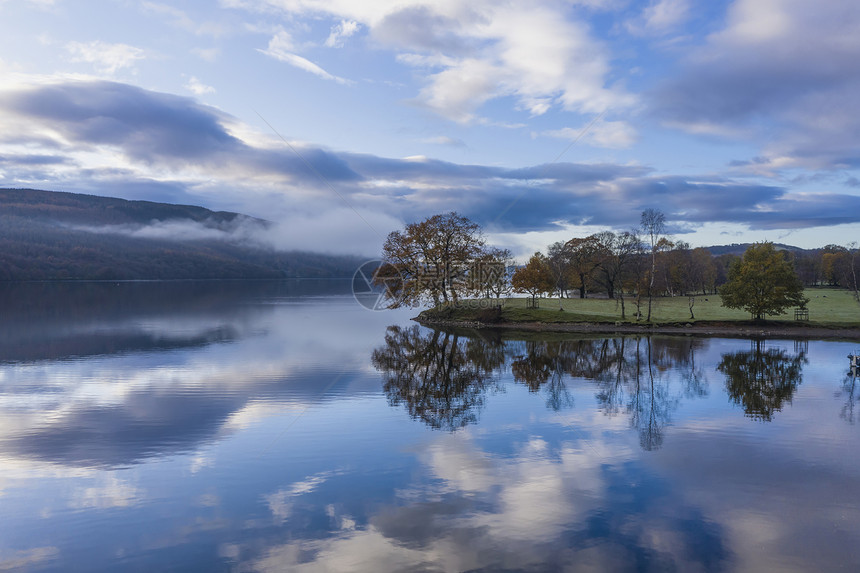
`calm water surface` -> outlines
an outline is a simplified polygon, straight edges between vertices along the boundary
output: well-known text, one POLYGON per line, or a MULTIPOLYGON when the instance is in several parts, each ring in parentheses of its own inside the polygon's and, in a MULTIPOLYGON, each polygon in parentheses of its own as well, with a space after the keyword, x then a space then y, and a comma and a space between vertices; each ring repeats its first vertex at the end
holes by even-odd
POLYGON ((852 376, 846 356, 860 347, 858 342, 643 337, 511 339, 485 332, 433 331, 408 320, 416 311, 372 312, 360 307, 342 282, 217 283, 33 284, 0 287, 0 571, 673 571, 857 571, 860 561, 860 381, 852 376))

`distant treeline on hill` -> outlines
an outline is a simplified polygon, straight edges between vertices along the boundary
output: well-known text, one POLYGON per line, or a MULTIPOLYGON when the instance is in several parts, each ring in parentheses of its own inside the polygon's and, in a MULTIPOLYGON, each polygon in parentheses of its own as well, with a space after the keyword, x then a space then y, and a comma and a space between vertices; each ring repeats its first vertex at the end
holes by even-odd
POLYGON ((351 277, 364 258, 351 256, 333 256, 319 253, 277 251, 258 240, 270 226, 269 222, 235 213, 209 210, 201 207, 119 199, 78 194, 27 189, 0 189, 0 280, 136 280, 159 279, 258 279, 351 277))

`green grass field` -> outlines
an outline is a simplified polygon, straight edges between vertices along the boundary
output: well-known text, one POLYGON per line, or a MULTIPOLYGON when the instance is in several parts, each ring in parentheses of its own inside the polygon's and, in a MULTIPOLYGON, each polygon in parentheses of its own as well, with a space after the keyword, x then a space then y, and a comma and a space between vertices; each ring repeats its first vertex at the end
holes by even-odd
MULTIPOLYGON (((502 299, 502 319, 509 322, 616 322, 622 320, 620 304, 613 300, 597 298, 573 299, 541 298, 537 309, 526 307, 527 299, 523 298, 502 299)), ((698 295, 693 310, 696 320, 690 320, 689 297, 672 297, 654 298, 652 305, 652 322, 656 324, 710 322, 748 322, 751 318, 747 312, 722 307, 719 295, 698 295)), ((805 290, 805 294, 809 299, 809 324, 832 326, 860 326, 860 305, 849 290, 817 288, 805 290)), ((473 301, 467 301, 459 308, 440 312, 437 317, 464 320, 478 320, 482 312, 473 301)), ((768 322, 795 324, 793 308, 788 314, 767 317, 768 322)), ((635 323, 636 308, 632 300, 626 300, 626 318, 625 322, 635 323)), ((643 321, 647 313, 647 298, 641 306, 643 321)))

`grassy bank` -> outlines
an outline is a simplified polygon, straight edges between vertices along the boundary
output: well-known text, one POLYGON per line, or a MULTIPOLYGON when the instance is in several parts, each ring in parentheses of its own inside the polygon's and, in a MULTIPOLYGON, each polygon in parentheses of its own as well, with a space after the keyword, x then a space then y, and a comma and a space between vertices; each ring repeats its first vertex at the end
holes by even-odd
MULTIPOLYGON (((501 299, 501 314, 497 316, 486 307, 498 304, 496 300, 480 301, 472 300, 463 302, 456 308, 448 307, 425 310, 419 317, 426 320, 468 321, 522 323, 610 323, 641 324, 645 321, 635 321, 636 308, 632 301, 626 301, 626 319, 622 321, 620 305, 616 301, 600 298, 574 299, 539 299, 539 308, 527 308, 525 298, 501 299)), ((719 295, 695 296, 693 311, 695 318, 690 320, 689 297, 667 297, 654 299, 652 306, 652 324, 660 324, 750 323, 750 315, 743 311, 722 307, 719 295)), ((860 328, 860 305, 847 290, 817 288, 804 292, 809 299, 809 325, 843 328, 860 328)), ((768 317, 768 323, 798 326, 792 309, 788 314, 776 317, 768 317)), ((647 312, 647 301, 643 302, 641 309, 644 317, 647 312)))

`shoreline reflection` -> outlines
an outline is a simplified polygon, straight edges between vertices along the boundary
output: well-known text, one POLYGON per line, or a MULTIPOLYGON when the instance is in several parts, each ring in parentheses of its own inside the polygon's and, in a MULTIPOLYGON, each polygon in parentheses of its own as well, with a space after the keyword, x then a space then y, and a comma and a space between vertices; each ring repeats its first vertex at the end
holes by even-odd
POLYGON ((639 434, 641 447, 648 451, 662 446, 664 427, 671 422, 671 414, 683 398, 690 399, 707 395, 707 378, 695 358, 696 351, 707 344, 702 338, 626 337, 596 339, 538 340, 503 340, 491 331, 465 334, 457 330, 425 329, 415 325, 405 328, 394 325, 387 329, 384 345, 373 351, 371 362, 382 373, 384 390, 392 406, 404 405, 409 415, 435 429, 453 431, 477 423, 487 395, 497 389, 500 378, 509 369, 514 382, 524 385, 532 392, 544 394, 548 409, 559 411, 575 407, 570 385, 582 380, 594 383, 597 388, 596 397, 605 416, 623 413, 630 417, 630 424, 639 434), (680 387, 673 387, 669 371, 679 373, 680 387))
MULTIPOLYGON (((570 385, 585 381, 596 384, 596 397, 601 411, 608 416, 627 415, 631 428, 636 429, 643 451, 657 450, 663 445, 665 429, 672 421, 672 414, 683 401, 708 396, 708 377, 695 355, 708 347, 708 340, 703 338, 647 336, 550 340, 503 340, 499 332, 428 329, 414 325, 407 327, 394 325, 387 329, 384 344, 373 351, 371 362, 382 375, 384 390, 392 406, 404 406, 411 417, 435 429, 453 431, 478 422, 487 395, 498 390, 501 378, 509 369, 512 380, 545 397, 547 407, 555 412, 575 407, 570 385)), ((730 402, 743 406, 746 417, 767 422, 789 402, 802 380, 802 366, 807 362, 805 345, 796 346, 794 354, 780 348, 766 348, 762 341, 753 341, 752 350, 724 353, 714 371, 724 374, 730 402)))

